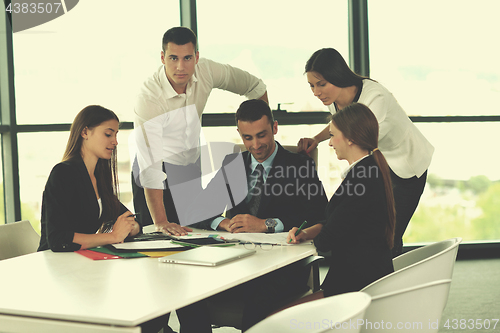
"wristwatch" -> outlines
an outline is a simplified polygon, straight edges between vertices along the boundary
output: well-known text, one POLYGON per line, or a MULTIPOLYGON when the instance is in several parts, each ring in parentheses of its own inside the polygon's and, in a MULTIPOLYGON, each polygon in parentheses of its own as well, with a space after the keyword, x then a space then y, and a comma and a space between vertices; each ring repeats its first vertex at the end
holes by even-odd
POLYGON ((275 228, 277 224, 277 221, 272 218, 269 218, 265 220, 265 224, 267 228, 267 233, 273 233, 275 232, 275 228))

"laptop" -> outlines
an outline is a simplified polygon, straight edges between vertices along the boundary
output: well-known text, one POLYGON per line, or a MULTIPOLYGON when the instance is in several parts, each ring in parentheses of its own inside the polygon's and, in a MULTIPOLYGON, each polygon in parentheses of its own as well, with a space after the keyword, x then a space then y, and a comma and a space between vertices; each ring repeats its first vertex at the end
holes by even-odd
POLYGON ((257 251, 230 247, 220 247, 202 246, 193 249, 163 257, 157 259, 161 262, 193 265, 206 266, 218 266, 226 263, 232 261, 249 256, 255 253, 257 251))

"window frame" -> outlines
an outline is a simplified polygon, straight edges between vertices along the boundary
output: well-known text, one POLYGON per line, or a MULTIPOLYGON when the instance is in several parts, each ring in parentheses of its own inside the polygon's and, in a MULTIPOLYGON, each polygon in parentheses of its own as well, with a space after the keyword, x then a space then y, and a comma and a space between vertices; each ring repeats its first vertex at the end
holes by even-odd
MULTIPOLYGON (((5 12, 0 21, 5 33, 0 34, 0 70, 2 74, 0 78, 0 132, 2 148, 3 182, 4 190, 5 222, 9 223, 21 220, 21 212, 19 166, 19 156, 17 136, 21 133, 69 131, 71 124, 40 124, 16 125, 16 110, 14 88, 13 35, 10 23, 12 18, 9 12, 5 12)), ((348 0, 350 65, 358 73, 365 76, 369 76, 369 52, 367 0, 348 0)), ((280 125, 315 124, 323 124, 328 113, 323 111, 297 112, 289 113, 279 108, 273 112, 280 125)), ((427 123, 462 122, 500 122, 500 115, 490 115, 488 116, 409 116, 413 122, 427 123)), ((189 27, 197 33, 196 0, 179 0, 181 25, 189 27)), ((500 242, 482 242, 478 241, 465 244, 461 247, 469 253, 478 253, 498 256, 500 252, 500 242)), ((234 114, 203 114, 202 119, 202 126, 208 127, 219 126, 234 126, 234 114)), ((133 122, 122 122, 121 129, 133 129, 133 122)), ((6 5, 12 2, 8 0, 6 5)))

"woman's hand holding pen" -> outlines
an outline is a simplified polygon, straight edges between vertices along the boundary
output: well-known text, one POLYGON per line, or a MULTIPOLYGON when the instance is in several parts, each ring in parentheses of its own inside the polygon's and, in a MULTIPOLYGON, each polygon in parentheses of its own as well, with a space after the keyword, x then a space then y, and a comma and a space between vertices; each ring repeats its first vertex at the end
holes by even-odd
POLYGON ((132 233, 138 224, 135 220, 134 214, 128 211, 118 217, 114 225, 113 224, 113 229, 111 233, 115 238, 115 243, 121 243, 128 235, 132 233))
POLYGON ((300 230, 296 227, 293 227, 288 233, 286 242, 292 244, 297 244, 306 240, 307 240, 307 232, 303 230, 301 231, 296 235, 297 231, 300 230))

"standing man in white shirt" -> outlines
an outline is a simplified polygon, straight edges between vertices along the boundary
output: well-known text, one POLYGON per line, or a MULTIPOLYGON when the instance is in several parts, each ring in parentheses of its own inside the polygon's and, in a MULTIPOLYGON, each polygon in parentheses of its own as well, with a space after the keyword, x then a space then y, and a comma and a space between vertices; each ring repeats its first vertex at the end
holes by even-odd
POLYGON ((191 29, 183 27, 175 27, 168 30, 163 36, 161 57, 162 65, 156 72, 143 83, 134 109, 135 115, 135 125, 136 157, 133 168, 134 204, 136 213, 139 212, 143 225, 151 224, 150 215, 157 230, 170 234, 183 235, 191 229, 179 224, 189 200, 197 191, 201 190, 200 149, 201 116, 212 89, 216 88, 226 90, 240 95, 244 95, 249 99, 262 99, 268 103, 266 87, 262 80, 240 69, 199 57, 196 36, 191 29), (173 199, 170 188, 178 186, 173 199))

